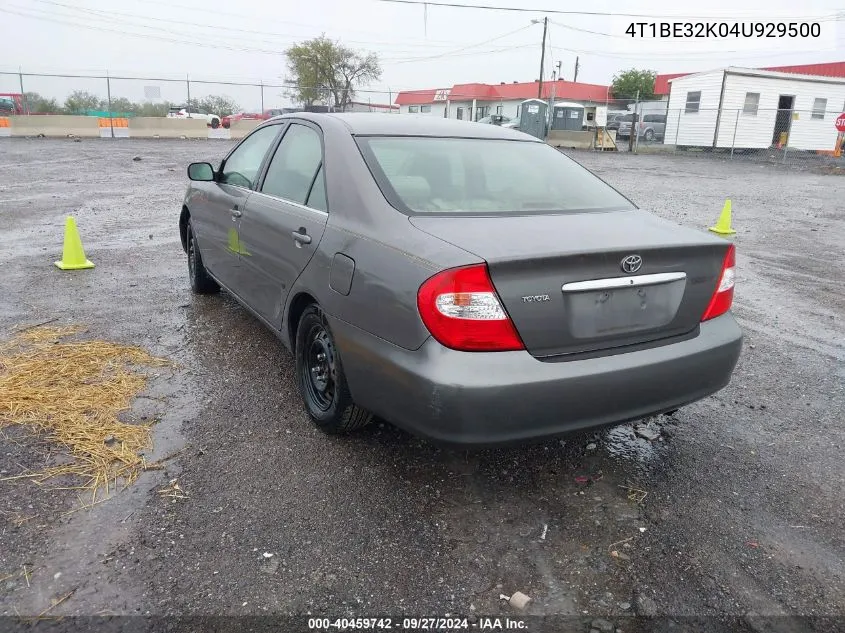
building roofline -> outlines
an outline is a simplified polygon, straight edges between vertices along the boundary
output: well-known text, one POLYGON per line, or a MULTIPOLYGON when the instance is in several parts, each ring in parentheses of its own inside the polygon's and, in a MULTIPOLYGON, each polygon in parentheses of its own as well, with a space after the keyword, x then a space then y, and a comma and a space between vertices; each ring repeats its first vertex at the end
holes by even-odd
POLYGON ((777 71, 770 71, 751 68, 730 66, 726 67, 693 73, 670 79, 666 82, 670 84, 678 80, 683 80, 708 74, 719 73, 734 75, 800 81, 837 84, 845 84, 845 77, 836 77, 820 75, 805 74, 777 71))
POLYGON ((845 77, 836 77, 820 75, 804 74, 776 71, 770 71, 737 67, 729 67, 722 70, 727 74, 769 78, 786 79, 800 81, 808 81, 820 83, 845 84, 845 77))

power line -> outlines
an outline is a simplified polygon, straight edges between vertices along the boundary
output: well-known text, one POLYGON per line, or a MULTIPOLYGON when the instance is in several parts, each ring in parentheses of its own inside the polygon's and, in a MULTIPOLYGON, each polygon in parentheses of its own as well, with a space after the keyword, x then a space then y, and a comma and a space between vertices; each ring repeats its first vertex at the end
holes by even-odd
POLYGON ((528 44, 515 45, 482 51, 477 51, 461 53, 436 55, 432 57, 424 57, 393 61, 388 60, 384 65, 398 65, 406 63, 411 63, 427 61, 435 59, 459 57, 467 57, 471 56, 495 54, 536 47, 536 43, 526 43, 528 44))
MULTIPOLYGON (((221 26, 196 22, 147 16, 137 14, 102 10, 65 4, 54 0, 32 0, 35 2, 63 8, 92 15, 104 21, 126 24, 126 20, 120 20, 115 18, 128 18, 168 23, 221 31, 242 33, 252 35, 264 35, 276 38, 283 38, 289 41, 298 41, 313 35, 282 33, 239 28, 231 26, 221 26)), ((373 41, 345 40, 354 43, 396 46, 447 47, 452 44, 438 44, 403 42, 373 41)), ((179 33, 166 29, 162 29, 141 23, 131 22, 127 25, 158 30, 170 33, 179 33)), ((20 9, 24 7, 14 7, 20 9)))
POLYGON ((732 59, 736 59, 736 54, 741 54, 744 59, 763 59, 781 57, 798 53, 815 53, 819 51, 786 51, 770 53, 750 54, 743 50, 732 50, 713 52, 702 51, 698 54, 679 55, 672 52, 652 52, 639 55, 633 52, 626 52, 610 53, 601 51, 559 47, 556 48, 572 53, 614 59, 654 60, 656 58, 662 61, 668 59, 675 61, 707 61, 724 62, 722 55, 729 55, 732 59))
POLYGON ((88 24, 63 20, 36 14, 25 13, 4 8, 0 8, 0 13, 15 15, 39 21, 49 22, 91 30, 105 32, 151 40, 180 44, 185 44, 214 49, 267 54, 278 56, 285 54, 280 50, 273 50, 250 47, 229 46, 224 44, 213 44, 182 39, 175 39, 153 34, 138 33, 88 24))
MULTIPOLYGON (((182 39, 182 33, 149 25, 135 24, 129 25, 152 30, 158 33, 140 33, 107 27, 100 24, 91 24, 76 22, 77 16, 62 14, 27 13, 0 8, 0 12, 64 25, 139 38, 216 49, 281 56, 285 54, 284 50, 252 47, 226 40, 221 41, 216 36, 212 42, 197 39, 189 40, 182 39), (159 33, 179 36, 180 40, 164 36, 159 33)), ((468 52, 464 53, 460 52, 506 37, 530 27, 520 27, 520 28, 471 45, 432 56, 396 59, 382 56, 379 61, 386 65, 402 64, 447 57, 459 57, 496 54, 508 51, 524 48, 529 45, 520 45, 488 50, 468 52)), ((109 17, 97 17, 108 25, 116 21, 109 17)), ((393 55, 402 51, 392 51, 393 55)), ((62 3, 49 2, 58 5, 62 3)))
MULTIPOLYGON (((207 7, 203 6, 189 6, 171 2, 168 0, 135 0, 139 3, 163 6, 194 12, 199 11, 205 11, 207 7)), ((300 26, 317 29, 323 29, 322 26, 297 22, 282 20, 261 15, 261 21, 264 22, 300 26)), ((227 12, 214 8, 214 15, 226 16, 243 19, 248 16, 243 12, 227 12)), ((445 40, 427 40, 413 45, 427 46, 431 43, 448 46, 460 44, 460 42, 449 41, 445 40)), ((374 32, 368 31, 353 30, 349 29, 348 32, 355 33, 364 33, 371 34, 374 32)), ((354 43, 366 43, 365 41, 345 40, 354 43)))
POLYGON ((616 38, 627 39, 629 40, 633 38, 623 35, 614 34, 598 31, 576 27, 551 20, 549 22, 559 27, 571 30, 590 34, 616 38))
MULTIPOLYGON (((429 0, 376 0, 380 2, 413 5, 421 5, 468 9, 503 11, 533 13, 542 13, 564 15, 600 16, 611 17, 661 18, 667 20, 682 18, 714 19, 725 18, 734 20, 749 19, 755 16, 748 16, 742 19, 735 14, 729 16, 711 15, 680 14, 676 15, 589 11, 563 10, 543 8, 533 8, 509 6, 502 6, 467 4, 455 2, 433 2, 429 0)), ((795 16, 779 16, 778 19, 806 19, 807 15, 797 15, 795 16)))
MULTIPOLYGON (((454 50, 435 55, 409 59, 404 61, 414 61, 435 59, 459 53, 468 49, 483 45, 509 36, 525 30, 531 27, 531 25, 527 25, 514 30, 477 43, 468 45, 454 50)), ((397 63, 405 63, 403 62, 394 62, 397 63)))

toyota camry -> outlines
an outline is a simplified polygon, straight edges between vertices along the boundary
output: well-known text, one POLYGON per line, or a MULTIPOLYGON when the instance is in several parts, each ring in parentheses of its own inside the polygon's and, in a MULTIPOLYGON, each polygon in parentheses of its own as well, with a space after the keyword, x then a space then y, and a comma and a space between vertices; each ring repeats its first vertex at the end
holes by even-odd
POLYGON ((719 391, 729 382, 741 349, 742 334, 730 311, 734 293, 735 249, 732 243, 708 233, 675 225, 644 210, 569 157, 536 138, 507 128, 437 118, 370 114, 295 113, 267 120, 237 144, 218 164, 194 163, 188 167, 189 184, 178 224, 194 293, 214 293, 224 288, 277 335, 295 358, 297 379, 305 410, 318 427, 333 434, 363 427, 375 415, 419 435, 448 442, 485 445, 547 437, 579 429, 619 423, 677 409, 719 391))

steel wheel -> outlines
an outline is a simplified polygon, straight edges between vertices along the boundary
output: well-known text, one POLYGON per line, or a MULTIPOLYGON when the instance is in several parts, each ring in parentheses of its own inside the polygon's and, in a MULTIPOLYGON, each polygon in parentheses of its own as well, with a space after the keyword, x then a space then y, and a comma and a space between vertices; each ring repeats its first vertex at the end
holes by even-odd
POLYGON ((336 356, 333 343, 327 331, 322 325, 314 324, 307 333, 303 352, 305 356, 304 361, 301 366, 302 376, 307 395, 317 409, 324 412, 330 409, 336 396, 337 374, 337 367, 336 356))
POLYGON ((296 373, 304 405, 309 417, 322 431, 332 434, 349 432, 366 425, 372 418, 372 414, 354 403, 347 384, 340 352, 337 347, 325 315, 317 305, 311 304, 304 309, 297 323, 295 343, 296 373))

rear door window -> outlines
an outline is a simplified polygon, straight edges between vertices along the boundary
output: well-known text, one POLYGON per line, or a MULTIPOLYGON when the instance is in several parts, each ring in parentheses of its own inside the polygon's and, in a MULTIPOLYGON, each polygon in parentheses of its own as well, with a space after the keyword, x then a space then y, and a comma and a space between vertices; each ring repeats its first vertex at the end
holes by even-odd
POLYGON ((312 198, 315 204, 322 205, 314 208, 325 211, 325 186, 323 180, 316 177, 322 174, 322 144, 319 134, 313 129, 304 125, 293 123, 286 132, 268 167, 261 191, 266 194, 304 205, 312 198), (319 192, 312 194, 313 186, 323 190, 321 196, 319 192))

